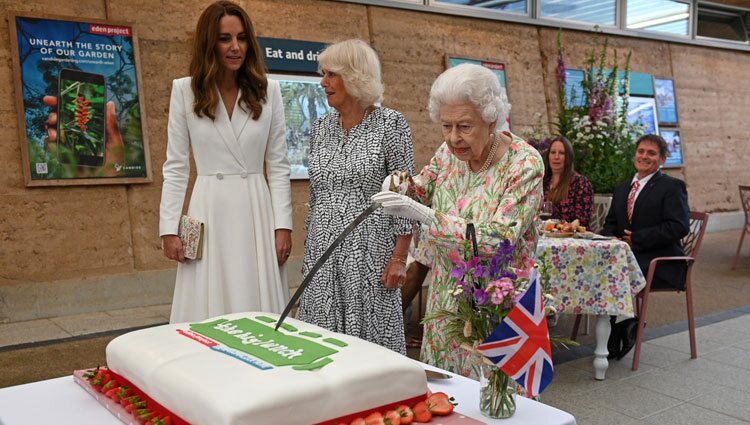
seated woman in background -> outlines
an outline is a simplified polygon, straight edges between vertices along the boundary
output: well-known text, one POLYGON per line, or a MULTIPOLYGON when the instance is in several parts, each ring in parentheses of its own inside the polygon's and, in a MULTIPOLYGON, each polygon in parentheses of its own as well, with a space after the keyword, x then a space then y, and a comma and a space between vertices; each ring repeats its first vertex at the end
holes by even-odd
POLYGON ((590 181, 584 176, 575 172, 573 167, 574 155, 571 143, 565 138, 560 135, 553 139, 547 152, 543 155, 545 168, 544 183, 544 200, 552 204, 552 218, 570 222, 578 219, 581 225, 589 229, 593 208, 593 191, 590 181))

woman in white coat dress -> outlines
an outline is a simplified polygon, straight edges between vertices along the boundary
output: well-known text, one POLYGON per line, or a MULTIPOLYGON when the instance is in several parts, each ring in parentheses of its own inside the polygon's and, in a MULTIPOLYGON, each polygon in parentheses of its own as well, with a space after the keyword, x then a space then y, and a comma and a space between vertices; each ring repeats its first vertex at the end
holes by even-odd
POLYGON ((179 261, 170 322, 200 321, 217 315, 245 311, 282 312, 288 297, 285 264, 291 250, 291 227, 290 165, 287 158, 284 115, 280 89, 277 82, 268 80, 250 19, 243 9, 230 1, 219 1, 205 9, 198 21, 190 70, 191 76, 173 81, 169 113, 167 158, 163 167, 164 179, 160 210, 160 232, 165 256, 179 261), (189 175, 189 152, 192 148, 197 174, 187 214, 205 223, 202 259, 186 261, 177 232, 189 175))

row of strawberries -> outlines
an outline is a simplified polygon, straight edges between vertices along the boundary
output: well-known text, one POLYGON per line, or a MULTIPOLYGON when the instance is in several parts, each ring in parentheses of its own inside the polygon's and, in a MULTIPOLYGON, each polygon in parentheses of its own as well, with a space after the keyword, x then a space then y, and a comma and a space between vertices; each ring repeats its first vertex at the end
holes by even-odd
POLYGON ((172 425, 172 418, 168 415, 160 414, 148 406, 148 402, 141 396, 135 393, 135 391, 127 386, 121 384, 109 373, 107 369, 98 367, 87 372, 83 377, 96 389, 112 400, 119 403, 143 425, 172 425))
POLYGON ((432 393, 425 401, 417 403, 412 407, 403 404, 382 414, 378 412, 373 413, 364 418, 358 418, 352 421, 349 425, 409 425, 413 423, 427 423, 431 421, 433 416, 446 416, 452 414, 454 407, 454 399, 442 392, 432 393))

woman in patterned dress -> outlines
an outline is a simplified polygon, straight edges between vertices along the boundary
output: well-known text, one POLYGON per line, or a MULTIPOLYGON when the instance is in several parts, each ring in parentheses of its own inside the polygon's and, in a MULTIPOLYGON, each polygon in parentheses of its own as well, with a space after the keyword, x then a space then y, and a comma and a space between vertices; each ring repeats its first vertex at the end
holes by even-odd
MULTIPOLYGON (((447 253, 460 249, 465 238, 467 224, 474 223, 480 255, 490 258, 504 238, 516 245, 515 264, 520 267, 534 257, 537 235, 533 220, 542 198, 543 161, 538 152, 521 139, 507 131, 500 131, 509 114, 510 104, 494 73, 480 65, 463 64, 446 71, 437 78, 430 92, 429 110, 432 120, 441 123, 444 141, 428 164, 408 185, 407 193, 413 194, 416 199, 397 193, 384 191, 374 196, 373 200, 382 203, 385 214, 415 219, 422 223, 421 242, 415 256, 417 260, 432 267, 432 276, 426 312, 456 308, 453 293, 455 288, 450 273, 452 265, 447 253)), ((425 326, 421 352, 422 361, 459 374, 477 379, 481 360, 477 354, 459 348, 455 341, 449 340, 443 334, 440 321, 429 321, 425 326)))
MULTIPOLYGON (((383 91, 379 60, 373 49, 361 40, 348 40, 328 46, 319 56, 319 67, 323 76, 321 84, 325 90, 329 104, 335 110, 318 119, 311 128, 309 163, 310 187, 309 213, 306 223, 307 234, 303 270, 305 276, 343 229, 370 205, 370 197, 379 191, 384 178, 395 170, 414 170, 412 144, 409 126, 400 112, 374 105, 381 100, 383 91)), ((405 275, 405 265, 413 224, 407 219, 390 217, 377 210, 353 231, 337 248, 316 275, 300 299, 298 319, 335 331, 355 336, 405 354, 404 330, 400 291, 405 275)))
POLYGON ((552 203, 552 218, 571 222, 578 218, 581 226, 589 228, 593 207, 593 191, 590 181, 584 176, 574 171, 573 165, 574 155, 572 146, 566 138, 559 136, 552 140, 549 148, 543 156, 545 168, 544 187, 544 199, 552 203))

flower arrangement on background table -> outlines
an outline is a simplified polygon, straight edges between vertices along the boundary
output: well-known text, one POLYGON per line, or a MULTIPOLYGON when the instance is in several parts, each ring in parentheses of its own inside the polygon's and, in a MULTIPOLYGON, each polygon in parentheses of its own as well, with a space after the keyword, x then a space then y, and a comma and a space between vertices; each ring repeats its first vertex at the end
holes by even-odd
POLYGON ((632 160, 637 138, 643 134, 645 128, 642 124, 629 122, 627 118, 630 92, 630 51, 626 56, 624 73, 619 74, 618 55, 616 50, 613 59, 608 65, 608 39, 603 40, 601 51, 597 53, 598 45, 591 48, 585 63, 586 67, 580 93, 582 102, 568 101, 566 97, 566 65, 561 31, 557 39, 558 52, 556 72, 558 101, 557 132, 571 142, 574 149, 576 170, 587 177, 591 182, 595 193, 611 193, 616 185, 632 176, 632 160))

